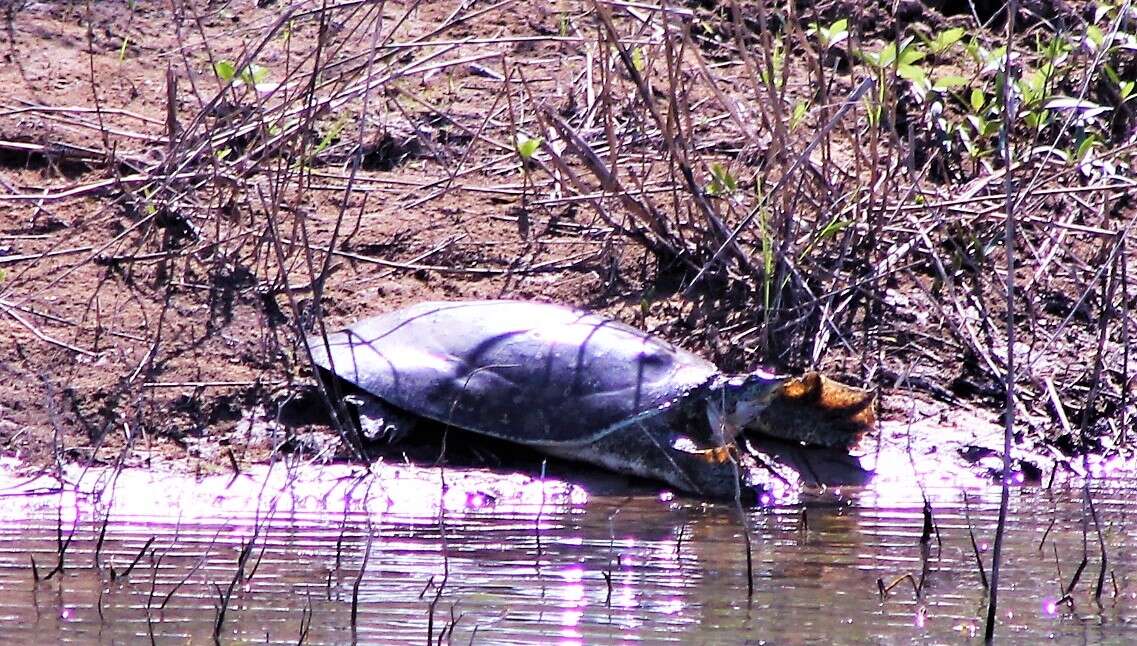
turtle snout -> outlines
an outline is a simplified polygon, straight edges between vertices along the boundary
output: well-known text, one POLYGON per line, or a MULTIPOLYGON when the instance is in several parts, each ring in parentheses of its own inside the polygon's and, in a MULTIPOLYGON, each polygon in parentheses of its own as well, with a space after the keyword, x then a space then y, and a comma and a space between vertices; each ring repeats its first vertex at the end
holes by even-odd
POLYGON ((812 371, 799 378, 787 380, 749 428, 761 434, 806 444, 850 449, 875 427, 874 396, 872 392, 842 384, 812 371))

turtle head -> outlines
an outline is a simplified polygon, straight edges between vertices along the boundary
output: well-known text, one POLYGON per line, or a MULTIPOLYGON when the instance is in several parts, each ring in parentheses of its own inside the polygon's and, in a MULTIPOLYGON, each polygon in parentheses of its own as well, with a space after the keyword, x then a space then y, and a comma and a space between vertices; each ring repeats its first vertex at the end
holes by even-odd
POLYGON ((709 396, 707 402, 707 415, 714 441, 720 445, 730 443, 741 432, 757 423, 763 412, 779 395, 787 378, 759 371, 753 373, 725 378, 709 396))
MULTIPOLYGON (((810 372, 798 378, 778 378, 775 385, 763 391, 752 387, 751 392, 761 393, 757 405, 735 407, 737 411, 758 409, 743 426, 745 431, 809 445, 851 449, 875 424, 872 392, 839 383, 816 372, 810 372)), ((755 375, 748 375, 745 379, 751 379, 755 375)))

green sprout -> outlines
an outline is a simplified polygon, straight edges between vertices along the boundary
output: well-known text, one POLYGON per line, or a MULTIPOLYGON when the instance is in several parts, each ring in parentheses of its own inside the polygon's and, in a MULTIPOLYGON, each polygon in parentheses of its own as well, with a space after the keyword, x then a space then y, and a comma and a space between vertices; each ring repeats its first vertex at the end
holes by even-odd
POLYGON ((344 129, 350 120, 349 116, 345 114, 336 120, 323 135, 320 141, 316 146, 312 154, 313 158, 318 155, 330 146, 332 142, 337 140, 344 129))
POLYGON ((213 67, 216 75, 223 83, 230 83, 241 84, 249 86, 254 86, 268 79, 270 72, 268 68, 255 64, 249 64, 238 70, 235 63, 225 58, 216 62, 213 67))
POLYGON ((935 57, 939 57, 946 53, 966 36, 966 31, 962 28, 952 28, 935 35, 933 38, 927 38, 921 35, 929 54, 935 57))
POLYGON ((804 101, 800 101, 794 104, 789 126, 790 131, 795 131, 800 124, 801 124, 808 113, 808 104, 804 101))
POLYGON ((638 72, 644 72, 647 66, 646 59, 643 48, 641 47, 636 47, 631 50, 631 58, 633 66, 638 72))
POLYGON ((848 39, 849 35, 847 19, 840 19, 831 24, 829 27, 822 26, 817 23, 811 23, 807 30, 807 34, 816 36, 823 49, 829 49, 848 39))
POLYGON ((706 188, 707 193, 713 196, 720 197, 730 195, 734 193, 738 190, 738 184, 737 180, 726 167, 719 163, 712 163, 710 168, 711 172, 711 178, 706 188))
POLYGON ((527 162, 531 160, 544 141, 540 138, 530 138, 524 135, 518 135, 516 139, 516 151, 523 162, 527 162))

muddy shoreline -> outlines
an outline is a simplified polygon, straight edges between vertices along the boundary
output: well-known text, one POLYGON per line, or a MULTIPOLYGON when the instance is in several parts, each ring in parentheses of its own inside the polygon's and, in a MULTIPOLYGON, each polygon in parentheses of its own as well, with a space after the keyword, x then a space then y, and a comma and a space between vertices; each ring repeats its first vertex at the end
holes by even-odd
MULTIPOLYGON (((886 27, 912 34, 925 73, 967 77, 972 103, 942 94, 943 116, 966 124, 992 76, 960 39, 937 50, 914 34, 947 40, 968 17, 925 5, 896 18, 836 3, 804 4, 795 23, 747 4, 742 32, 720 2, 674 8, 676 24, 698 26, 691 41, 660 39, 657 13, 621 12, 608 22, 585 5, 513 3, 469 16, 442 2, 409 11, 360 6, 327 13, 306 6, 189 4, 178 10, 138 3, 32 3, 7 10, 0 87, 6 97, 0 112, 0 305, 6 338, 0 352, 0 451, 29 463, 145 464, 155 454, 195 472, 219 472, 266 462, 284 445, 342 460, 334 432, 319 424, 257 434, 247 420, 274 424, 282 404, 312 383, 298 340, 324 319, 330 327, 423 300, 502 297, 562 302, 596 309, 700 353, 730 372, 765 367, 791 373, 813 369, 878 392, 879 418, 892 424, 938 417, 949 434, 959 427, 958 411, 997 426, 1005 414, 1007 352, 1004 243, 997 209, 1002 173, 995 152, 969 160, 954 143, 920 163, 911 153, 932 145, 935 128, 912 80, 888 89, 890 124, 866 129, 870 112, 859 108, 830 126, 825 123, 887 40, 886 27), (783 112, 773 111, 751 72, 766 60, 737 48, 740 41, 777 54, 783 112), (852 11, 853 39, 816 29, 852 11), (729 229, 745 222, 722 267, 713 263, 729 229), (810 151, 807 177, 780 183, 797 169, 792 151, 810 151), (683 116, 682 138, 658 127, 666 114, 683 116), (594 39, 608 39, 611 56, 599 66, 594 39), (395 45, 371 59, 371 35, 395 45), (596 164, 601 157, 617 172, 609 178, 596 164), (295 109, 306 101, 315 106, 304 120, 295 109), (767 133, 778 112, 787 122, 767 133), (767 204, 761 192, 783 191, 767 204)), ((1128 455, 1134 384, 1129 351, 1134 255, 1120 252, 1134 217, 1125 143, 1133 129, 1122 105, 1096 139, 1100 163, 1065 168, 1031 156, 1014 168, 1036 180, 1019 205, 1016 329, 1016 437, 1023 449, 1069 460, 1081 454, 1128 455)), ((1039 67, 1041 54, 1026 52, 1029 37, 1048 35, 1046 23, 1022 21, 1023 78, 1039 67)), ((969 31, 982 46, 996 46, 998 30, 969 31)), ((1069 22, 1087 19, 1055 5, 1046 15, 1069 22)), ((1134 70, 1123 61, 1110 70, 1123 82, 1134 70)), ((1056 121, 1036 127, 1048 136, 1062 134, 1056 121)))

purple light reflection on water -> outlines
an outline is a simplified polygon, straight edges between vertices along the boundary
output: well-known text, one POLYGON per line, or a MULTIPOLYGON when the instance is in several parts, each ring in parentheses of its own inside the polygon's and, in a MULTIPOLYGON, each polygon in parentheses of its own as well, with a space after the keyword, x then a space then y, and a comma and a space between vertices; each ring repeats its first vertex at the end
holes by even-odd
POLYGON ((478 510, 491 507, 494 501, 494 497, 480 492, 468 492, 466 495, 466 503, 465 508, 468 510, 478 510))
POLYGON ((561 599, 560 631, 561 643, 581 643, 583 635, 578 628, 580 621, 584 614, 585 605, 584 568, 580 565, 573 565, 560 570, 558 574, 563 583, 557 591, 561 599))
POLYGON ((654 611, 668 615, 679 615, 687 606, 682 597, 676 596, 671 596, 658 603, 654 611))

